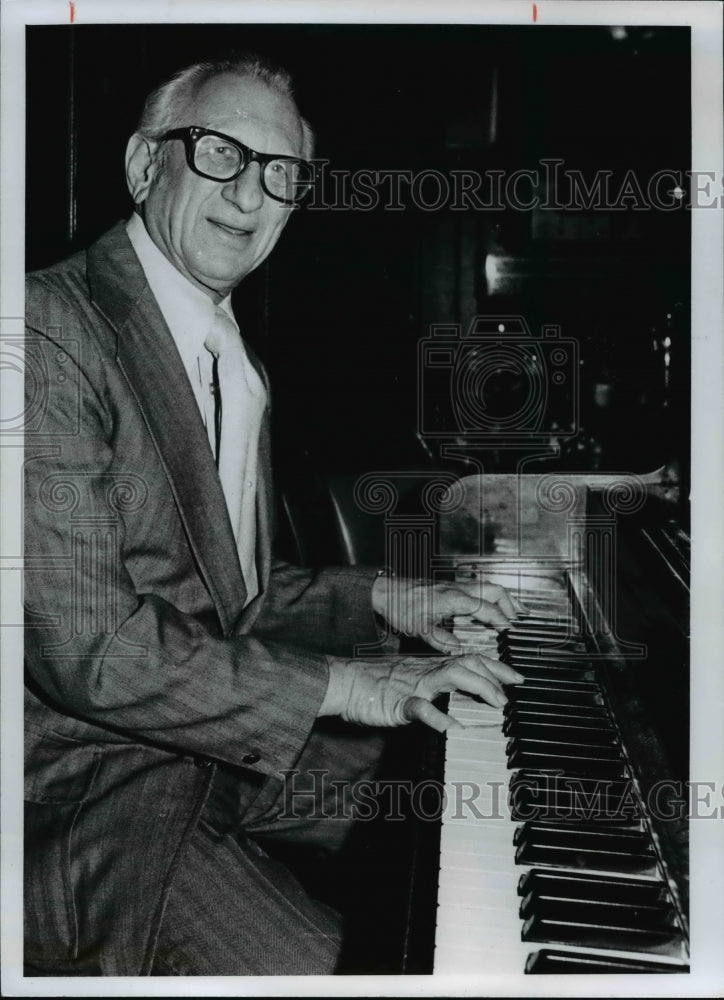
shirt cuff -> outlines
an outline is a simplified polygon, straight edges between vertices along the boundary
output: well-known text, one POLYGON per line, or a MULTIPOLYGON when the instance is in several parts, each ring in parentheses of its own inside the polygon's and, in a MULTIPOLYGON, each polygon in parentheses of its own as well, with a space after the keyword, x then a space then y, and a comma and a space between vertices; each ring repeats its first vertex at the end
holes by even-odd
POLYGON ((354 666, 350 662, 329 657, 328 661, 329 669, 329 676, 326 694, 318 711, 318 717, 327 716, 339 716, 346 710, 349 700, 354 677, 354 666))

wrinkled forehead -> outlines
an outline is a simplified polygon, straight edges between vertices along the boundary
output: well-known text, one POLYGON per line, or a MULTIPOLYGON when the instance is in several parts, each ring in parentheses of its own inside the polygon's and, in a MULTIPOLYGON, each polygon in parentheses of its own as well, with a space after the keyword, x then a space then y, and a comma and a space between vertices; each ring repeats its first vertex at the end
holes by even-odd
POLYGON ((189 120, 182 124, 193 124, 225 132, 251 145, 260 143, 272 150, 300 155, 302 150, 303 134, 300 115, 293 100, 258 79, 226 72, 206 81, 195 94, 186 113, 189 120), (268 137, 268 143, 260 141, 264 136, 268 137), (278 148, 284 142, 285 149, 278 148))

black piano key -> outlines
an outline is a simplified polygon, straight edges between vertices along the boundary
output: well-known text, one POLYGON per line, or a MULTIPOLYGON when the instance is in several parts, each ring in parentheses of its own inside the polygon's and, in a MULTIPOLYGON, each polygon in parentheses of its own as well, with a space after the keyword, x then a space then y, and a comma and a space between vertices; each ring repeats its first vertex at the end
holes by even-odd
POLYGON ((519 611, 512 620, 514 624, 521 623, 526 626, 530 621, 534 624, 539 621, 545 624, 549 624, 566 625, 571 624, 575 627, 577 626, 575 615, 571 611, 570 605, 565 606, 563 601, 559 601, 558 605, 565 608, 561 612, 558 620, 539 608, 530 608, 519 611))
POLYGON ((561 753, 555 754, 523 750, 519 747, 515 747, 508 758, 508 767, 512 769, 523 768, 553 771, 557 770, 566 771, 570 774, 595 777, 602 779, 622 779, 626 777, 626 770, 623 762, 600 760, 586 755, 561 753))
POLYGON ((522 706, 508 702, 504 708, 504 716, 524 721, 533 721, 547 720, 564 722, 568 720, 592 728, 608 729, 611 725, 610 718, 605 708, 599 707, 582 709, 570 707, 558 706, 554 709, 545 705, 536 706, 532 705, 522 706))
POLYGON ((625 951, 639 951, 651 954, 662 954, 678 958, 681 954, 681 935, 677 929, 650 929, 631 926, 623 928, 604 925, 597 926, 570 921, 545 920, 535 916, 524 923, 522 933, 522 940, 625 951))
POLYGON ((566 648, 566 644, 572 643, 585 649, 585 642, 580 634, 575 634, 566 629, 540 628, 535 627, 525 628, 505 627, 498 632, 498 644, 503 645, 514 644, 518 642, 525 644, 539 643, 546 646, 566 648))
POLYGON ((570 668, 554 665, 543 664, 537 660, 531 663, 526 662, 517 664, 515 669, 527 679, 535 680, 554 681, 595 683, 595 675, 592 669, 570 668))
POLYGON ((574 654, 569 654, 562 651, 546 651, 545 655, 534 655, 530 651, 524 652, 518 651, 514 654, 508 650, 504 650, 499 653, 499 658, 505 662, 512 663, 518 663, 522 665, 543 666, 550 669, 563 668, 569 670, 592 671, 592 661, 574 654))
POLYGON ((536 674, 532 676, 525 676, 524 683, 514 685, 520 689, 524 688, 528 691, 546 690, 556 692, 572 692, 586 694, 600 694, 600 687, 593 682, 574 680, 552 677, 545 674, 536 674))
POLYGON ((535 821, 567 823, 594 821, 614 825, 639 826, 642 816, 638 804, 628 796, 614 797, 605 787, 598 792, 585 797, 575 791, 558 788, 553 784, 550 789, 539 789, 521 784, 509 790, 508 801, 512 818, 517 821, 535 821))
POLYGON ((512 818, 519 821, 541 820, 549 822, 593 821, 614 824, 636 824, 641 818, 641 811, 638 799, 630 782, 595 779, 550 772, 533 772, 521 769, 511 778, 508 797, 512 818))
POLYGON ((652 852, 648 838, 645 834, 625 831, 585 831, 579 826, 573 828, 551 825, 542 830, 534 831, 526 828, 535 824, 527 824, 517 830, 514 839, 517 846, 515 864, 544 865, 571 869, 582 868, 626 874, 640 874, 653 875, 657 873, 656 859, 652 852))
POLYGON ((550 789, 561 789, 565 791, 574 791, 582 796, 588 797, 605 794, 617 799, 626 796, 631 796, 633 786, 629 780, 613 780, 605 781, 567 773, 560 770, 547 772, 543 771, 522 769, 510 778, 510 789, 524 786, 543 790, 550 789))
POLYGON ((540 691, 548 691, 562 694, 568 692, 579 694, 585 694, 594 696, 591 701, 596 704, 602 703, 601 687, 595 682, 545 676, 535 675, 524 679, 524 683, 514 685, 520 694, 533 696, 540 691))
POLYGON ((556 630, 565 630, 572 634, 582 634, 578 622, 573 618, 562 615, 548 614, 537 614, 532 613, 520 616, 512 620, 511 626, 519 629, 534 628, 556 630))
POLYGON ((663 882, 612 875, 597 875, 585 873, 563 872, 547 869, 537 869, 533 868, 523 874, 518 883, 518 894, 523 897, 533 891, 551 896, 572 897, 580 899, 596 899, 613 902, 626 902, 632 905, 650 906, 665 903, 668 899, 663 882))
POLYGON ((518 914, 523 921, 535 916, 543 920, 570 921, 597 926, 602 925, 625 928, 631 926, 653 930, 678 930, 672 908, 664 903, 650 906, 590 899, 580 900, 572 898, 541 896, 532 891, 521 902, 518 914))
POLYGON ((513 619, 507 631, 522 632, 526 633, 531 632, 569 637, 579 636, 582 634, 579 626, 572 618, 559 622, 546 618, 528 616, 524 618, 513 619))
POLYGON ((503 647, 516 644, 529 645, 538 645, 546 647, 566 649, 571 644, 586 649, 585 642, 581 635, 576 635, 565 629, 559 631, 547 629, 522 629, 504 628, 499 631, 497 636, 498 644, 503 647))
POLYGON ((498 649, 502 652, 509 652, 514 655, 518 653, 529 654, 533 653, 538 656, 546 656, 550 654, 570 654, 580 657, 585 657, 587 650, 585 644, 579 641, 556 639, 548 640, 541 636, 533 636, 526 638, 519 636, 512 638, 502 635, 498 638, 498 649))
MULTIPOLYGON (((531 607, 517 612, 514 620, 519 621, 521 620, 526 621, 530 618, 535 619, 541 618, 545 621, 549 621, 551 616, 544 611, 531 607)), ((571 613, 570 605, 562 600, 558 602, 563 609, 560 614, 562 619, 566 620, 569 619, 573 621, 574 617, 571 613)))
POLYGON ((640 829, 642 816, 634 807, 623 806, 618 809, 608 808, 602 815, 596 805, 592 807, 573 795, 557 794, 538 796, 532 796, 523 791, 509 798, 510 817, 515 821, 536 821, 562 823, 568 825, 595 820, 613 827, 626 827, 632 829, 640 829))
POLYGON ((548 599, 553 599, 561 601, 567 601, 567 594, 563 587, 559 574, 540 567, 531 567, 519 575, 517 587, 515 593, 520 596, 531 595, 535 597, 543 594, 548 599))
POLYGON ((570 615, 571 611, 570 604, 566 595, 552 593, 541 588, 518 588, 515 595, 522 605, 522 613, 540 613, 542 609, 552 609, 566 615, 570 615))
POLYGON ((586 849, 583 845, 570 844, 570 845, 524 840, 518 845, 515 855, 515 864, 521 865, 544 866, 574 870, 579 869, 588 869, 605 872, 617 872, 623 874, 656 875, 656 860, 647 854, 631 854, 621 851, 590 848, 586 849))
POLYGON ((595 824, 587 827, 581 826, 571 830, 544 823, 530 822, 516 828, 513 839, 515 845, 527 840, 535 843, 574 847, 589 850, 603 850, 621 852, 632 855, 655 857, 653 847, 647 833, 599 829, 595 824))
POLYGON ((511 755, 517 751, 524 753, 534 753, 541 752, 557 756, 564 754, 568 756, 576 756, 588 760, 619 762, 623 762, 623 756, 617 745, 610 743, 604 746, 582 743, 576 743, 573 739, 557 741, 538 738, 529 738, 524 734, 517 734, 510 739, 506 748, 506 754, 511 755))
POLYGON ((518 705, 536 704, 553 706, 594 708, 603 706, 603 698, 599 692, 586 691, 584 692, 551 690, 531 682, 530 684, 510 686, 508 693, 510 701, 518 705))
POLYGON ((569 744, 586 745, 603 748, 618 747, 618 739, 614 729, 592 729, 578 725, 569 725, 544 721, 536 723, 524 722, 508 717, 503 724, 502 734, 524 740, 539 740, 569 744))
POLYGON ((526 961, 525 974, 654 974, 689 973, 689 966, 673 962, 669 963, 643 958, 639 960, 614 956, 608 957, 604 955, 567 952, 559 952, 549 949, 542 949, 529 955, 526 961))
POLYGON ((540 666, 532 670, 529 676, 526 676, 525 685, 528 690, 534 690, 539 688, 560 691, 567 690, 597 694, 601 692, 601 688, 595 679, 587 679, 580 676, 568 676, 559 672, 555 667, 551 668, 541 663, 540 666))
POLYGON ((512 621, 519 622, 524 626, 527 620, 532 620, 542 618, 552 623, 559 624, 576 624, 575 620, 570 611, 570 607, 561 602, 554 602, 543 600, 530 601, 521 616, 512 621))

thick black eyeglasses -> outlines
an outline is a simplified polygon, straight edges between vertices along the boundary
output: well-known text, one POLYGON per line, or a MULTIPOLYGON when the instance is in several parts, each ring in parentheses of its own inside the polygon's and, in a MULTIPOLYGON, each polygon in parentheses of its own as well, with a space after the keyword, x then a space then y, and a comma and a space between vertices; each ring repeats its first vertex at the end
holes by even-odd
POLYGON ((291 156, 259 153, 235 139, 222 133, 195 126, 172 129, 162 136, 161 140, 180 139, 184 142, 187 162, 191 170, 200 176, 221 182, 227 182, 237 178, 252 161, 260 164, 260 180, 263 191, 272 198, 286 204, 297 204, 306 196, 313 182, 313 165, 307 161, 291 156))

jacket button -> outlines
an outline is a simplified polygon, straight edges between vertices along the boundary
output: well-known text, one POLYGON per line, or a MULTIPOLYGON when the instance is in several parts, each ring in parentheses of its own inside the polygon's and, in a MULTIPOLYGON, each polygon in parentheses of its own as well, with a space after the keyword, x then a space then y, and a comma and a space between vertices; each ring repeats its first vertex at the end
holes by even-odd
POLYGON ((197 768, 207 768, 212 765, 212 761, 207 758, 199 756, 194 758, 194 763, 197 768))
POLYGON ((242 757, 242 763, 250 765, 257 763, 261 759, 260 754, 256 751, 251 751, 242 757))

